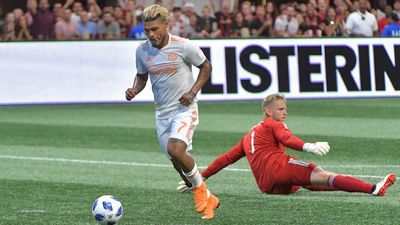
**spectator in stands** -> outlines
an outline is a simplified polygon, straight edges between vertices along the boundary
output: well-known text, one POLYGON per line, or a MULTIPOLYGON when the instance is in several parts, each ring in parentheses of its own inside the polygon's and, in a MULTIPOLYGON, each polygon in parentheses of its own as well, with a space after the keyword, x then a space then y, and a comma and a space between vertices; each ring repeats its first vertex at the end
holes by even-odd
POLYGON ((72 11, 71 20, 76 24, 78 24, 80 22, 81 14, 84 11, 83 6, 81 2, 74 2, 72 6, 72 11))
POLYGON ((39 40, 48 40, 52 39, 53 31, 55 20, 53 13, 49 11, 49 4, 48 0, 39 0, 39 5, 37 5, 37 1, 35 0, 28 0, 27 6, 29 11, 32 16, 33 20, 31 27, 32 31, 32 35, 34 39, 39 40))
POLYGON ((33 40, 33 38, 29 30, 28 24, 27 20, 25 16, 21 16, 18 21, 18 25, 19 29, 16 33, 16 39, 19 40, 33 40))
POLYGON ((95 39, 97 34, 97 27, 95 22, 89 20, 89 17, 88 12, 84 11, 83 10, 80 14, 80 20, 77 27, 77 34, 79 39, 84 39, 86 40, 91 39, 95 39))
POLYGON ((4 41, 11 41, 16 40, 15 25, 15 17, 13 13, 7 13, 5 19, 5 21, 2 28, 2 38, 0 38, 4 41))
POLYGON ((386 25, 388 25, 388 18, 387 20, 386 15, 388 15, 392 13, 393 11, 391 6, 389 5, 385 5, 384 11, 385 13, 385 15, 379 19, 378 20, 378 33, 381 33, 386 25))
POLYGON ((170 23, 170 33, 174 35, 181 36, 181 37, 185 35, 184 32, 185 26, 187 26, 189 24, 185 22, 184 16, 180 7, 174 7, 172 11, 172 15, 170 23))
POLYGON ((121 37, 124 38, 128 37, 129 34, 128 33, 130 30, 130 24, 127 23, 125 19, 124 11, 123 10, 120 6, 116 6, 115 8, 114 6, 113 16, 115 21, 119 24, 121 32, 121 37))
POLYGON ((80 21, 80 15, 83 10, 83 7, 81 2, 73 0, 66 0, 65 5, 64 3, 63 9, 67 9, 72 7, 72 11, 71 18, 72 22, 73 22, 77 25, 80 21))
POLYGON ((322 19, 321 18, 318 14, 313 4, 309 3, 307 5, 307 12, 305 16, 304 17, 304 23, 306 27, 305 35, 307 36, 314 37, 319 37, 322 35, 322 31, 320 28, 320 24, 322 23, 322 19))
POLYGON ((259 5, 256 7, 256 11, 255 18, 251 22, 249 28, 250 26, 250 30, 251 36, 256 37, 266 37, 270 36, 270 31, 272 28, 273 21, 269 20, 266 19, 265 7, 263 5, 259 5))
POLYGON ((329 0, 318 0, 317 5, 317 12, 319 13, 317 13, 320 18, 320 21, 323 21, 324 20, 327 13, 329 4, 329 0))
POLYGON ((117 39, 121 37, 121 32, 120 27, 118 23, 114 21, 114 17, 113 17, 112 13, 104 9, 102 20, 99 21, 97 25, 97 32, 99 36, 100 39, 117 39))
POLYGON ((350 10, 352 12, 360 10, 359 9, 359 1, 358 0, 354 0, 352 3, 352 7, 351 5, 350 10))
POLYGON ((198 34, 197 36, 200 37, 204 37, 204 35, 199 33, 203 30, 205 26, 205 22, 203 18, 196 13, 194 8, 194 4, 190 2, 186 2, 184 5, 183 10, 184 15, 189 19, 189 26, 191 21, 192 22, 194 21, 193 17, 191 20, 192 15, 195 15, 196 17, 196 24, 192 25, 191 25, 195 30, 198 34), (201 29, 200 31, 198 30, 201 29))
POLYGON ((217 19, 218 28, 221 32, 221 37, 228 37, 231 35, 232 31, 232 23, 234 18, 234 14, 231 10, 231 5, 229 0, 221 0, 221 7, 219 11, 215 11, 216 7, 215 0, 214 0, 212 1, 211 2, 211 7, 212 9, 215 13, 216 21, 217 19))
POLYGON ((119 6, 122 10, 122 16, 120 11, 119 13, 119 9, 117 9, 117 12, 114 12, 114 16, 116 20, 120 25, 121 29, 121 32, 126 35, 129 36, 128 32, 130 32, 131 27, 135 27, 138 23, 137 16, 141 14, 142 13, 136 14, 136 3, 134 0, 130 0, 126 2, 122 0, 118 0, 118 4, 119 6), (123 24, 125 24, 123 29, 121 26, 123 24))
POLYGON ((218 26, 217 23, 216 18, 211 16, 211 10, 210 6, 206 5, 202 7, 202 19, 204 22, 204 29, 203 31, 204 37, 214 38, 219 37, 221 33, 219 29, 216 27, 218 26))
MULTIPOLYGON (((253 20, 254 17, 253 14, 252 6, 251 1, 247 0, 246 0, 241 3, 241 7, 240 11, 242 14, 244 18, 244 21, 248 24, 250 24, 253 20)), ((237 14, 236 12, 235 17, 236 19, 237 14)))
POLYGON ((337 6, 336 7, 337 17, 339 20, 346 21, 347 18, 350 13, 350 7, 345 4, 341 4, 337 6))
MULTIPOLYGON (((378 0, 376 1, 372 1, 373 7, 371 8, 376 9, 377 15, 377 21, 379 22, 379 20, 385 17, 386 17, 386 13, 387 1, 385 0, 378 0)), ((378 31, 379 29, 379 24, 378 25, 378 31)))
POLYGON ((195 14, 194 8, 194 4, 190 2, 187 2, 183 4, 182 11, 184 18, 184 19, 187 24, 191 23, 189 22, 190 20, 190 16, 193 14, 195 14))
POLYGON ((3 15, 4 17, 3 13, 4 14, 3 8, 0 2, 0 39, 1 41, 1 36, 2 32, 1 34, 2 30, 1 32, 4 22, 5 22, 4 19, 3 15))
MULTIPOLYGON (((299 12, 300 13, 296 13, 296 20, 298 24, 298 28, 296 36, 299 37, 308 37, 305 34, 306 30, 307 32, 308 27, 305 25, 304 20, 303 14, 299 12)), ((305 7, 305 4, 304 5, 305 7)))
POLYGON ((392 13, 388 15, 387 16, 388 22, 389 24, 385 27, 381 33, 381 36, 395 36, 400 37, 400 29, 399 18, 396 13, 392 13))
POLYGON ((250 28, 247 20, 244 19, 244 16, 242 12, 238 12, 235 14, 235 18, 233 22, 232 29, 232 33, 231 37, 235 37, 233 38, 240 37, 250 37, 250 28))
POLYGON ((97 3, 97 0, 87 0, 87 6, 89 19, 95 22, 95 20, 97 23, 98 19, 100 18, 98 18, 102 13, 102 11, 100 7, 97 3), (92 18, 94 17, 97 17, 97 20, 95 19, 92 18))
POLYGON ((397 15, 400 19, 400 0, 395 0, 393 6, 393 13, 397 14, 397 15))
POLYGON ((72 13, 71 9, 67 8, 62 10, 62 20, 58 21, 55 26, 55 34, 56 40, 75 40, 77 37, 77 25, 76 23, 72 21, 72 13))
POLYGON ((136 39, 145 39, 147 38, 145 32, 144 28, 144 24, 143 24, 141 16, 137 16, 136 21, 139 23, 136 26, 132 27, 130 31, 129 38, 136 39))
POLYGON ((367 11, 368 5, 368 4, 367 0, 359 0, 359 10, 352 12, 348 17, 345 24, 346 33, 351 36, 363 36, 368 37, 377 36, 378 27, 377 22, 375 16, 367 11))
POLYGON ((272 19, 272 21, 275 21, 276 15, 277 17, 277 12, 276 7, 272 1, 268 1, 270 2, 267 2, 265 6, 266 10, 266 15, 267 19, 272 19))
POLYGON ((332 37, 336 37, 341 36, 345 33, 344 25, 343 21, 337 18, 337 16, 335 8, 331 7, 329 7, 327 13, 327 14, 324 20, 320 25, 320 27, 322 31, 322 36, 332 37))
POLYGON ((274 29, 275 35, 279 37, 295 37, 297 34, 299 30, 299 23, 296 18, 296 12, 293 6, 292 5, 288 5, 283 7, 283 10, 281 14, 277 16, 276 21, 275 19, 274 29))
POLYGON ((24 17, 24 13, 22 9, 18 8, 17 8, 12 11, 12 12, 14 15, 14 25, 16 37, 18 37, 19 32, 20 34, 21 29, 22 29, 20 25, 20 21, 21 17, 24 17))
POLYGON ((13 10, 13 13, 15 17, 15 20, 19 20, 23 15, 24 17, 24 13, 22 9, 21 8, 17 8, 13 10))
POLYGON ((61 20, 62 20, 63 5, 62 4, 57 2, 58 3, 54 3, 52 12, 53 12, 54 17, 56 22, 60 21, 61 20))
POLYGON ((184 32, 184 37, 189 38, 195 38, 204 37, 204 35, 205 34, 201 33, 204 28, 198 21, 197 15, 195 13, 191 13, 189 19, 189 25, 185 27, 184 32))

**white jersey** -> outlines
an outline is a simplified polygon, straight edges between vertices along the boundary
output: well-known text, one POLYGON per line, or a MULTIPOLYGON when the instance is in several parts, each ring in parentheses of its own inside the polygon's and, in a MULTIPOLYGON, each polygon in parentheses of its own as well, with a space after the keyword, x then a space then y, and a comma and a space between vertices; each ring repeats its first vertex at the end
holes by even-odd
MULTIPOLYGON (((195 82, 191 69, 192 65, 199 66, 207 59, 199 47, 189 40, 170 34, 168 44, 161 49, 156 48, 152 46, 149 40, 144 41, 136 50, 136 65, 138 74, 143 74, 148 73, 151 81, 157 118, 168 118, 178 111, 179 107, 182 106, 179 102, 179 98, 190 90, 195 82)), ((192 104, 197 104, 197 99, 195 98, 192 104)))
POLYGON ((355 11, 348 16, 345 25, 345 29, 347 30, 348 34, 358 36, 372 37, 374 34, 374 32, 378 30, 377 20, 376 19, 374 15, 366 11, 363 15, 360 11, 355 11))

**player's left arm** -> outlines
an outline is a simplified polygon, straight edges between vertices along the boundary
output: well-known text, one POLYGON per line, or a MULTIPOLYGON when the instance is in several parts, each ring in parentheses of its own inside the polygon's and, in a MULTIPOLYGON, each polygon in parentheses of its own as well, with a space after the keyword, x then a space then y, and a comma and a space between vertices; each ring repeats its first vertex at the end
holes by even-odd
POLYGON ((210 63, 202 51, 198 46, 193 44, 189 39, 185 44, 184 55, 185 60, 191 64, 199 68, 199 73, 197 79, 191 89, 187 92, 179 99, 180 103, 186 106, 190 105, 193 101, 200 90, 205 84, 211 75, 212 67, 210 63))
POLYGON ((190 91, 186 93, 179 99, 180 103, 186 106, 190 105, 193 101, 195 97, 200 90, 202 88, 209 78, 212 70, 212 67, 209 61, 207 59, 198 67, 200 70, 197 79, 190 91))

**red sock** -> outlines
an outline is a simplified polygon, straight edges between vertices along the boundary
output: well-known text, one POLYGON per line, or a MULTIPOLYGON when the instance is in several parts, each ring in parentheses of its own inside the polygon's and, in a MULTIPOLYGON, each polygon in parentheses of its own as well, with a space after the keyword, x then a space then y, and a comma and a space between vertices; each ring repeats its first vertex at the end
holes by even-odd
POLYGON ((373 189, 372 191, 374 185, 355 178, 350 176, 338 175, 334 176, 330 175, 328 179, 328 184, 332 187, 337 188, 335 189, 340 190, 348 192, 355 192, 372 193, 373 189))

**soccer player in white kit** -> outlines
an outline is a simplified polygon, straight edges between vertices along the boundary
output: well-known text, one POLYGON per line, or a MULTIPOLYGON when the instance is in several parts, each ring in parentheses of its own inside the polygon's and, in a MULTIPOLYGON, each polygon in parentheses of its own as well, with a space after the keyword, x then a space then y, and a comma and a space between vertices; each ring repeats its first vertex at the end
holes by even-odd
POLYGON ((202 219, 214 219, 214 211, 219 205, 219 199, 210 193, 192 157, 187 151, 191 150, 193 133, 199 121, 196 95, 204 85, 209 78, 212 70, 211 65, 201 50, 189 40, 172 35, 168 31, 169 24, 168 17, 169 11, 160 5, 152 5, 144 9, 142 16, 145 32, 148 39, 139 45, 136 51, 136 60, 137 74, 132 88, 126 89, 126 99, 131 100, 144 88, 149 76, 152 85, 156 114, 156 124, 159 143, 177 171, 189 186, 193 188, 195 207, 197 212, 203 212, 202 219), (191 70, 192 64, 200 69, 196 82, 191 70))

